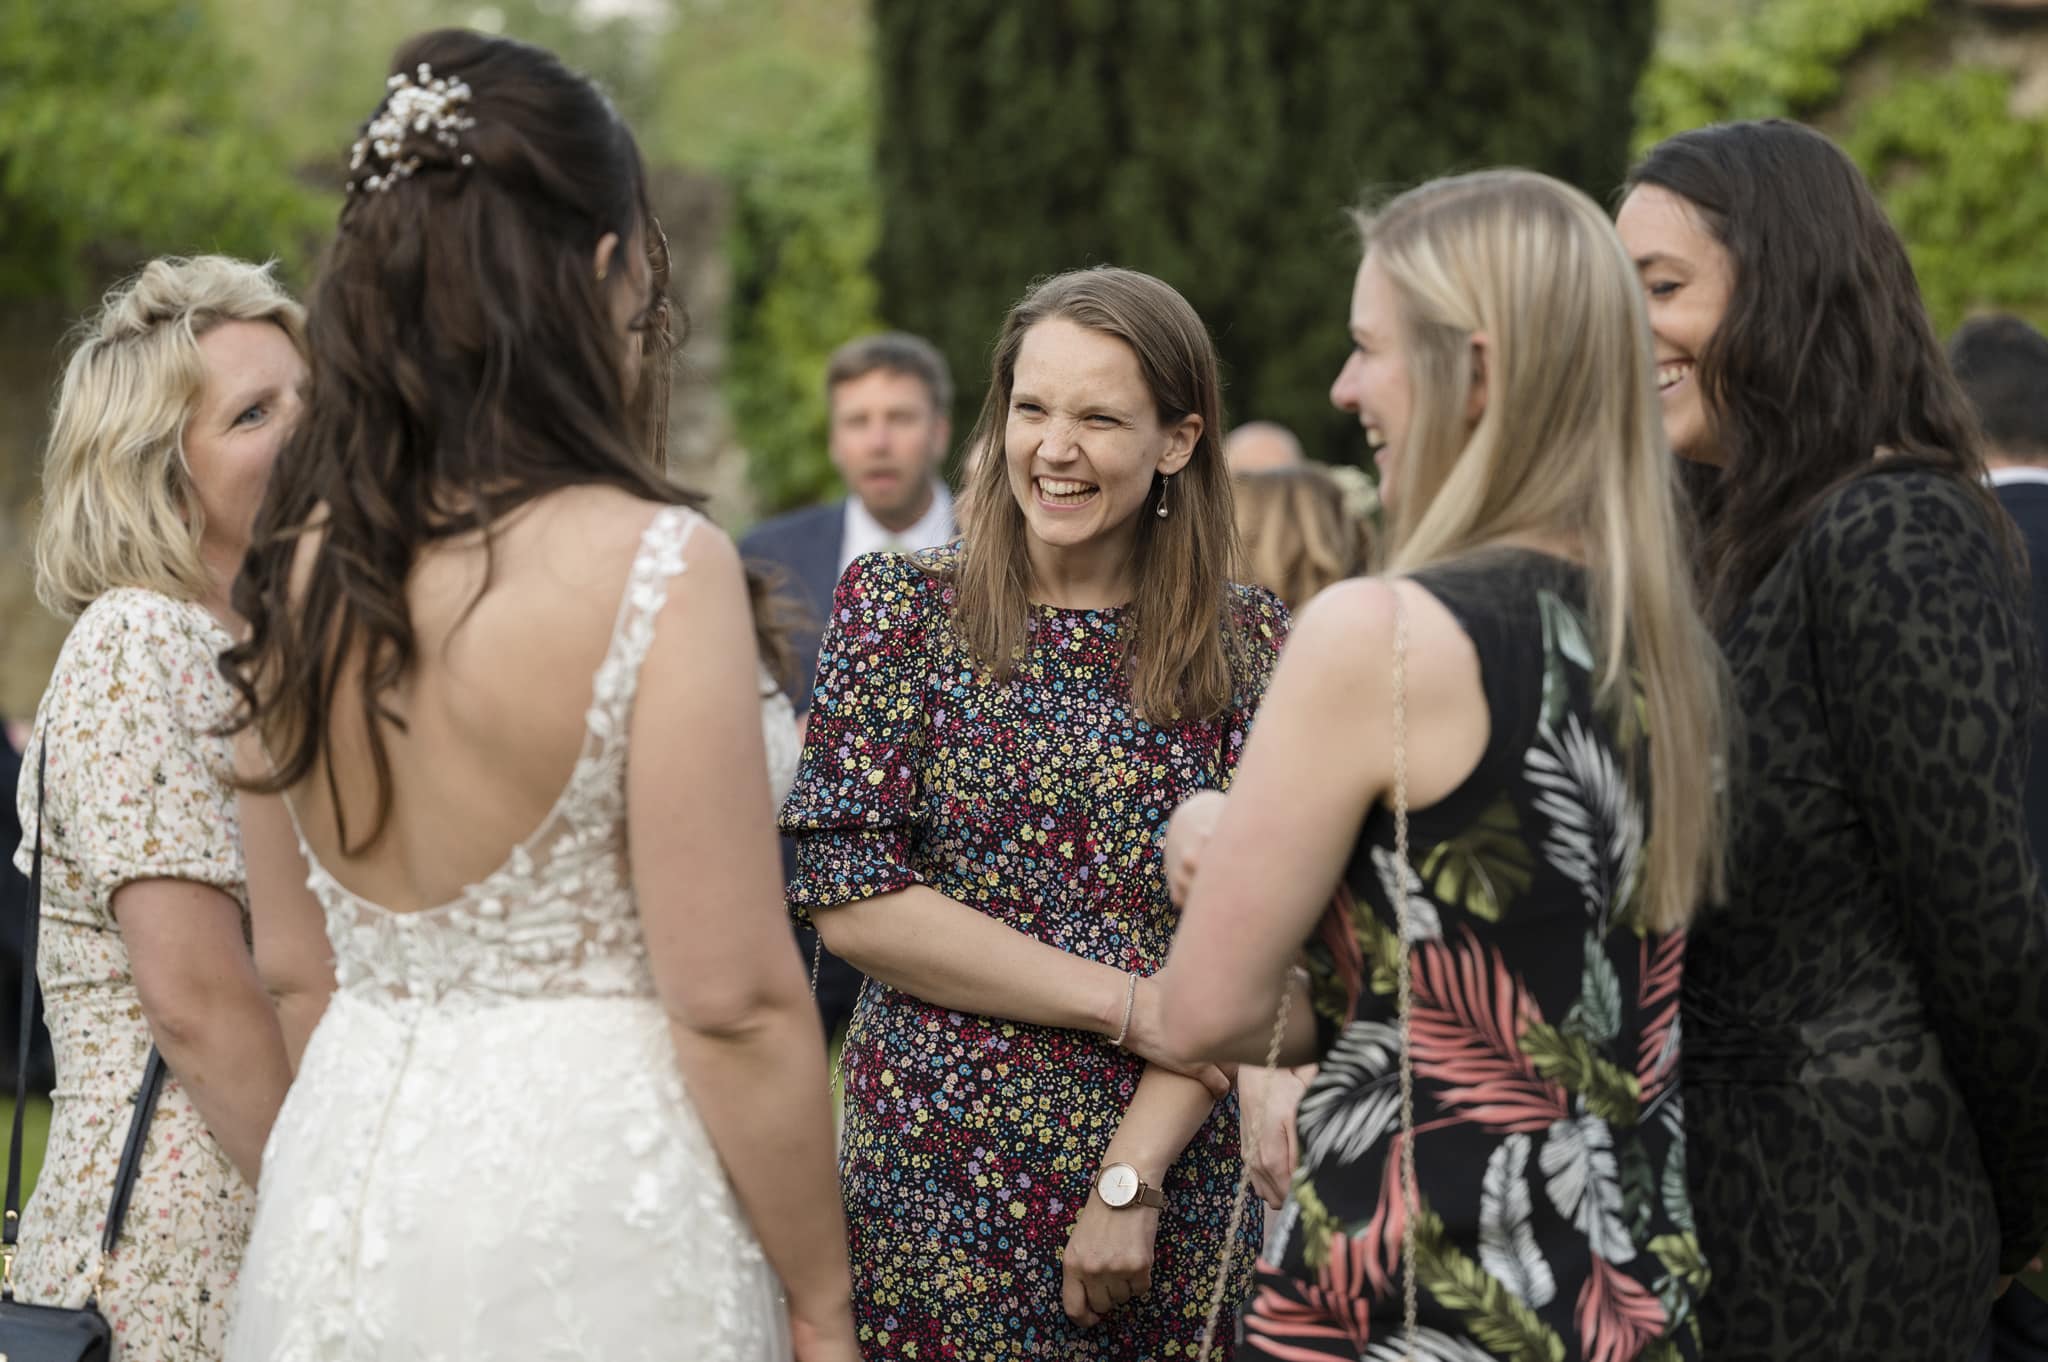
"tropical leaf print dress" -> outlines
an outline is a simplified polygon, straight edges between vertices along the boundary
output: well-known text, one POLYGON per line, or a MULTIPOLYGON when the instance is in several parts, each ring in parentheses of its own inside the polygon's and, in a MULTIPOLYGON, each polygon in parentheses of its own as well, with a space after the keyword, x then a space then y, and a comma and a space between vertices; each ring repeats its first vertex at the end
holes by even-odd
POLYGON ((1636 917, 1648 809, 1627 777, 1648 764, 1625 735, 1637 716, 1595 707, 1583 573, 1558 559, 1514 550, 1487 554, 1416 577, 1459 621, 1477 650, 1493 724, 1487 747, 1473 774, 1446 799, 1411 814, 1411 870, 1397 866, 1392 816, 1378 808, 1362 827, 1338 906, 1309 950, 1324 1061, 1297 1114, 1303 1154, 1290 1200, 1274 1227, 1244 1321, 1245 1355, 1286 1359, 1403 1357, 1395 896, 1408 900, 1411 944, 1419 1326, 1414 1355, 1422 1359, 1621 1362, 1698 1356, 1695 1299, 1708 1281, 1687 1198, 1678 1074, 1683 935, 1646 933, 1636 917))

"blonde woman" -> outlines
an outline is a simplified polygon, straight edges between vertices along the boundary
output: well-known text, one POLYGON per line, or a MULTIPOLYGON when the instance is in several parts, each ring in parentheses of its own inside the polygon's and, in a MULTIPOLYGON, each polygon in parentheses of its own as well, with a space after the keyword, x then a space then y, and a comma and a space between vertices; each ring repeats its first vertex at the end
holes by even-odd
MULTIPOLYGON (((1283 1060, 1323 1062, 1299 1110, 1303 1163, 1266 1252, 1244 1327, 1250 1357, 1360 1357, 1402 1347, 1404 1229, 1412 1229, 1419 1327, 1410 1355, 1433 1358, 1697 1356, 1695 1297, 1705 1279, 1686 1199, 1676 1020, 1685 925, 1715 864, 1720 819, 1708 779, 1721 747, 1720 667, 1694 606, 1669 454, 1659 425, 1648 330, 1631 263, 1601 210, 1581 193, 1531 172, 1498 171, 1433 182, 1403 196, 1369 221, 1349 319, 1355 347, 1331 393, 1374 443, 1391 520, 1390 575, 1333 586, 1304 610, 1226 806, 1201 852, 1162 991, 1167 1035, 1218 1062, 1264 1060, 1279 983, 1315 932, 1292 1002, 1283 1060), (1403 657, 1408 860, 1397 857, 1394 660, 1403 657), (1403 1211, 1401 1057, 1404 1031, 1413 1067, 1414 1213, 1403 1211), (1412 993, 1404 1027, 1397 999, 1405 956, 1412 993), (1346 911, 1317 924, 1338 885, 1346 911)), ((1184 857, 1213 808, 1180 814, 1168 855, 1184 857)))
POLYGON ((251 961, 236 795, 225 781, 230 745, 213 733, 231 701, 214 661, 238 624, 227 602, 275 453, 297 414, 304 367, 300 309, 264 268, 221 257, 157 260, 106 297, 64 373, 45 462, 41 519, 35 549, 38 594, 47 608, 77 619, 39 708, 19 787, 24 872, 40 831, 44 860, 39 969, 58 1076, 46 1163, 24 1215, 14 1284, 20 1300, 77 1307, 95 1294, 127 1362, 217 1357, 251 1213, 261 1149, 290 1077, 279 1025, 251 961), (121 1242, 103 1264, 98 1239, 150 1044, 157 1044, 170 1071, 154 1112, 121 1242), (40 818, 36 772, 47 757, 40 818))
POLYGON ((1306 464, 1240 474, 1235 479, 1236 523, 1252 582, 1274 592, 1291 611, 1298 610, 1323 588, 1366 570, 1372 551, 1372 526, 1348 506, 1345 490, 1330 470, 1306 464))

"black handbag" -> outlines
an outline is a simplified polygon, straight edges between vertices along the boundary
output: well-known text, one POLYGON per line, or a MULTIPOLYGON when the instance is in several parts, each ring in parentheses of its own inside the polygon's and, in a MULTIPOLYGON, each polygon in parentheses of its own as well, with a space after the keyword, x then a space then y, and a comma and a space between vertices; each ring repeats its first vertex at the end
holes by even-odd
MULTIPOLYGON (((4 1231, 0 1231, 0 1362, 108 1362, 112 1355, 112 1330, 98 1307, 99 1286, 82 1308, 30 1304, 14 1300, 12 1270, 19 1236, 30 1019, 37 985, 36 966, 40 912, 44 781, 47 767, 47 735, 37 771, 37 824, 23 952, 21 1062, 18 1066, 5 1196, 4 1231)), ((161 1054, 151 1046, 118 1169, 101 1244, 100 1283, 117 1245, 165 1071, 161 1054)))

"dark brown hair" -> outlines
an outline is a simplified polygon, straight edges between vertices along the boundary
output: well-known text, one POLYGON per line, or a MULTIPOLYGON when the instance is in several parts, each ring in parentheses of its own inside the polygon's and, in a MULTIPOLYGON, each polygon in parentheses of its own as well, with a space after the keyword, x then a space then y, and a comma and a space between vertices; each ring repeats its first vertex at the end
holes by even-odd
POLYGON ((924 338, 901 332, 886 332, 857 338, 840 345, 828 359, 824 381, 828 405, 835 390, 841 385, 880 370, 905 375, 922 380, 939 415, 949 415, 953 398, 953 386, 948 366, 942 354, 924 338))
POLYGON ((1117 339, 1132 348, 1161 424, 1173 426, 1191 414, 1202 418, 1201 434, 1187 465, 1173 477, 1169 516, 1155 515, 1162 479, 1137 515, 1134 591, 1127 618, 1131 630, 1124 660, 1135 710, 1155 724, 1212 718, 1226 710, 1248 661, 1227 596, 1238 553, 1230 479, 1220 451, 1223 434, 1219 367, 1211 336, 1179 292, 1151 275, 1101 266, 1054 276, 1036 283, 1008 314, 995 346, 990 385, 969 449, 969 505, 963 550, 952 572, 957 588, 953 617, 973 656, 999 678, 1011 676, 1029 637, 1032 602, 1024 515, 1010 488, 1004 445, 1016 364, 1026 333, 1040 322, 1058 318, 1117 339))
POLYGON ((1708 420, 1723 463, 1718 475, 1695 475, 1706 532, 1700 567, 1712 620, 1723 624, 1786 553, 1817 501, 1845 480, 1872 471, 1885 451, 1885 467, 1908 463, 1955 476, 1982 498, 1995 526, 2003 523, 1983 487, 1978 430, 1928 319, 1906 250, 1856 164, 1824 136, 1792 122, 1769 120, 1713 126, 1681 134, 1656 145, 1630 175, 1627 188, 1655 185, 1686 200, 1733 259, 1733 282, 1726 313, 1696 364, 1708 420))
POLYGON ((323 768, 344 850, 357 852, 379 836, 391 808, 391 773, 381 725, 404 726, 386 699, 416 662, 417 643, 404 588, 422 550, 452 536, 489 531, 507 513, 549 492, 576 485, 608 485, 656 502, 694 503, 666 477, 656 458, 667 393, 666 247, 648 209, 641 159, 631 134, 602 93, 547 52, 506 39, 446 29, 417 37, 399 49, 391 70, 465 82, 471 123, 449 141, 409 128, 395 152, 372 151, 356 175, 307 312, 312 381, 301 421, 279 457, 233 597, 250 633, 221 660, 243 703, 237 724, 258 726, 275 767, 258 789, 288 789, 320 769, 344 675, 351 672, 375 770, 377 798, 362 838, 352 844, 332 768, 323 768), (633 401, 608 304, 635 272, 618 266, 598 280, 591 261, 605 234, 648 248, 656 285, 635 322, 655 355, 633 401), (317 562, 295 593, 292 569, 300 539, 318 532, 317 562), (384 189, 367 188, 367 177, 416 158, 415 170, 384 189))

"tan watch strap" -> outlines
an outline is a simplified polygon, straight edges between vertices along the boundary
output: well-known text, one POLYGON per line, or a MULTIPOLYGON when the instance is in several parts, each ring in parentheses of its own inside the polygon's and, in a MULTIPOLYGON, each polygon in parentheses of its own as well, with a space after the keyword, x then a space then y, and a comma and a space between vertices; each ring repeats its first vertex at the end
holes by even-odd
POLYGON ((1163 1189, 1153 1187, 1141 1181, 1135 1198, 1132 1205, 1148 1207, 1163 1210, 1165 1203, 1163 1189))

